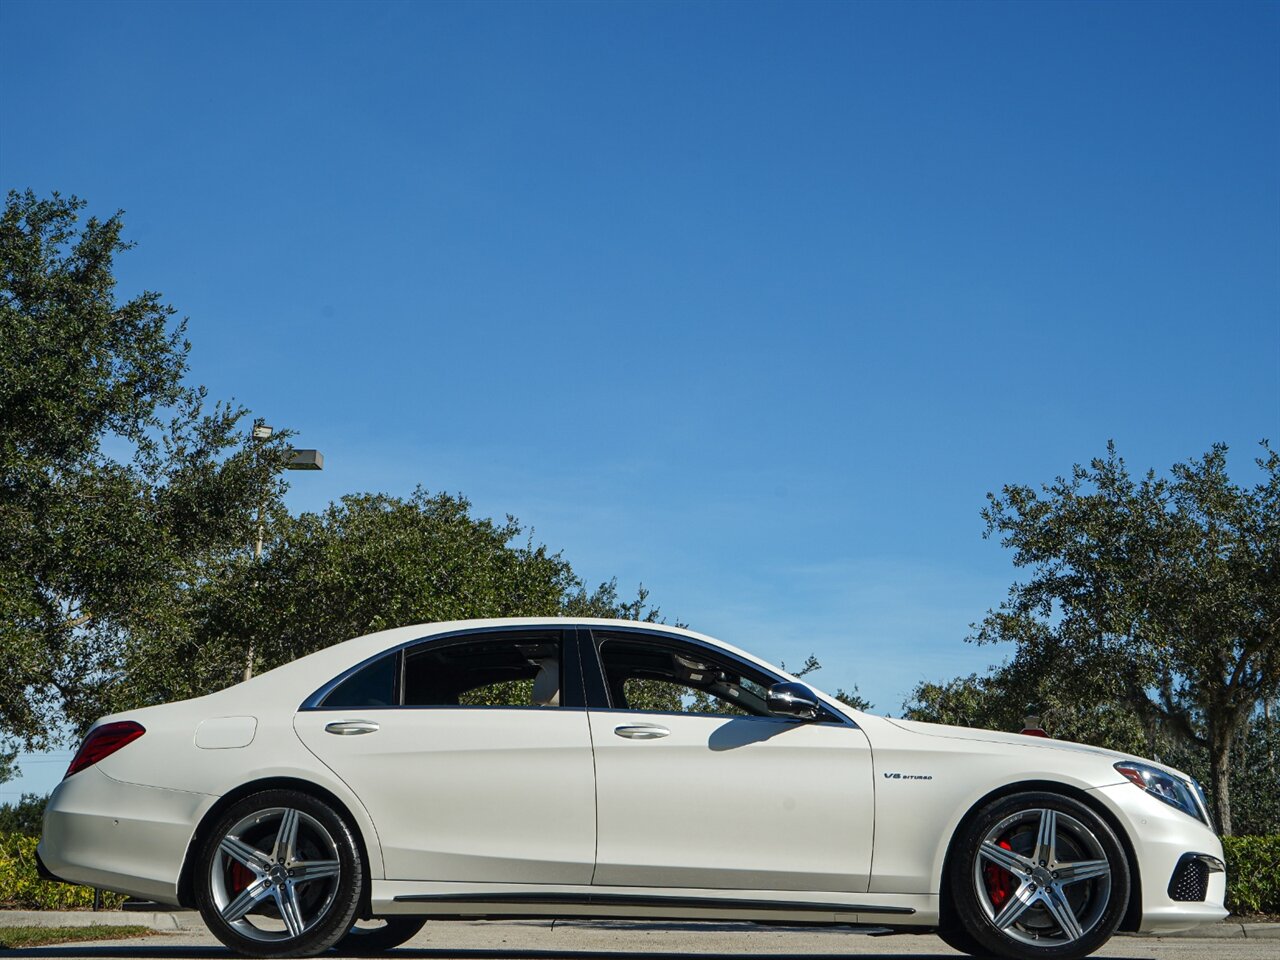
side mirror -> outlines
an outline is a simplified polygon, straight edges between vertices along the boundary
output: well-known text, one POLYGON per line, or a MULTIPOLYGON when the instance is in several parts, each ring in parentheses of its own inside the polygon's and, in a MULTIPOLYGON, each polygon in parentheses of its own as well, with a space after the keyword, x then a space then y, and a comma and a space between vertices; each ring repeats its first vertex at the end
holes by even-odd
POLYGON ((770 687, 767 694, 767 708, 775 715, 807 720, 815 719, 819 710, 819 701, 813 691, 802 683, 794 682, 781 682, 770 687))

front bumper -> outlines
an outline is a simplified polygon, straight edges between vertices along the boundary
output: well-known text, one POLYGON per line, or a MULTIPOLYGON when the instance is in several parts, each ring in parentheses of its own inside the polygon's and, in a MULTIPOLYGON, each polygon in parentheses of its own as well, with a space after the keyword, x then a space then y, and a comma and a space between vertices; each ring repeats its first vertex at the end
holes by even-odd
POLYGON ((1175 900, 1174 878, 1186 857, 1206 857, 1221 863, 1223 852, 1220 840, 1208 826, 1153 798, 1128 783, 1096 788, 1093 792, 1119 817, 1133 843, 1141 892, 1141 919, 1137 930, 1146 933, 1171 933, 1222 921, 1228 913, 1224 906, 1226 884, 1225 873, 1220 871, 1209 872, 1202 900, 1175 900))
POLYGON ((78 773, 60 783, 48 800, 37 855, 37 869, 44 875, 69 883, 87 885, 173 905, 178 904, 178 880, 187 849, 201 815, 215 799, 206 795, 118 782, 94 766, 78 773))

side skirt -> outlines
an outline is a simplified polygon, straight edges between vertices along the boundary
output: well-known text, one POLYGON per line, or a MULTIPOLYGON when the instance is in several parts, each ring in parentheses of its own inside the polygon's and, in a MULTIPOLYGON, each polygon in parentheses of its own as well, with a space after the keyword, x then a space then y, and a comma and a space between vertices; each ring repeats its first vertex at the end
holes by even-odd
POLYGON ((636 894, 567 894, 511 893, 502 895, 490 894, 425 894, 396 896, 394 901, 425 903, 524 904, 578 906, 625 906, 657 911, 664 908, 693 909, 841 913, 846 912, 891 915, 910 915, 916 912, 913 908, 904 907, 786 901, 722 899, 706 897, 656 896, 636 894))
POLYGON ((372 911, 375 915, 413 914, 438 918, 481 919, 555 918, 559 919, 746 920, 781 923, 899 926, 936 926, 938 897, 922 895, 895 897, 871 894, 859 896, 859 902, 840 902, 827 895, 790 891, 684 890, 572 887, 539 887, 535 885, 461 884, 374 880, 372 911))

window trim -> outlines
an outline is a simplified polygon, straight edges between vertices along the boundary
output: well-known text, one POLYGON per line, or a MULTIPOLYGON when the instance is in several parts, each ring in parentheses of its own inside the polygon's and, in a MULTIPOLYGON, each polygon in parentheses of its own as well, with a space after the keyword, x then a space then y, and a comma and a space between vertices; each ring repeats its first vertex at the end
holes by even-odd
POLYGON ((686 646, 705 651, 747 671, 764 675, 775 683, 787 682, 786 678, 763 666, 741 658, 720 646, 694 638, 646 628, 620 625, 616 627, 579 627, 579 648, 583 653, 584 691, 587 695, 587 710, 594 712, 626 713, 673 717, 700 717, 724 721, 750 720, 779 722, 790 724, 813 724, 858 726, 853 720, 820 701, 821 714, 810 721, 777 716, 708 714, 668 711, 638 710, 613 706, 599 649, 607 640, 620 634, 634 634, 662 645, 686 646))
POLYGON ((583 710, 586 706, 583 684, 583 673, 576 628, 570 625, 507 625, 462 629, 411 639, 376 652, 343 671, 318 688, 302 702, 297 712, 327 711, 446 710, 583 710), (403 700, 405 663, 412 648, 440 645, 449 646, 475 639, 510 633, 544 633, 559 640, 562 652, 562 680, 561 703, 558 707, 487 705, 406 705, 402 703, 383 706, 347 707, 325 705, 324 700, 347 679, 364 668, 387 656, 398 657, 397 698, 403 700))

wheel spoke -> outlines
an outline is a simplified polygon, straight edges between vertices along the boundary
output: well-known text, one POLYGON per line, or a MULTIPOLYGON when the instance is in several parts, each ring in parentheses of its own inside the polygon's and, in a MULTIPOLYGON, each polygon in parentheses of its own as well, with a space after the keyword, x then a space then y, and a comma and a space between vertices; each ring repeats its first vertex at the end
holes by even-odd
POLYGON ((260 877, 255 880, 230 902, 221 912, 221 916, 226 922, 231 923, 241 919, 270 893, 270 885, 266 879, 260 877))
POLYGON ((1057 815, 1055 811, 1048 809, 1040 810, 1040 819, 1035 848, 1032 859, 1042 865, 1047 865, 1056 861, 1056 847, 1057 815))
POLYGON ((993 921, 997 928, 1002 930, 1013 924, 1038 898, 1038 894, 1031 891, 1029 885, 1022 884, 999 913, 994 917, 993 921))
POLYGON ((233 836, 225 836, 218 847, 222 853, 232 858, 251 870, 257 875, 264 873, 270 864, 268 855, 246 843, 237 837, 233 836))
POLYGON ((1043 890, 1042 901, 1056 920, 1063 934, 1068 941, 1074 941, 1083 936, 1083 931, 1065 895, 1059 887, 1051 886, 1043 890))
POLYGON ((287 863, 293 860, 295 855, 299 822, 299 815, 297 810, 287 807, 282 814, 275 841, 272 859, 279 863, 287 863))
POLYGON ((318 860, 316 861, 299 861, 294 863, 291 869, 293 884, 299 884, 313 880, 338 876, 340 872, 340 862, 336 860, 318 860))
POLYGON ((1059 886, 1108 875, 1110 871, 1110 862, 1104 859, 1079 861, 1058 865, 1056 872, 1059 886))
POLYGON ((979 854, 1001 867, 1019 876, 1026 876, 1034 866, 1030 861, 1013 851, 1000 846, 990 841, 984 841, 979 848, 979 854))
POLYGON ((274 891, 274 897, 282 919, 285 923, 290 935, 294 937, 300 936, 304 932, 305 928, 296 891, 292 883, 286 883, 276 887, 274 891))

